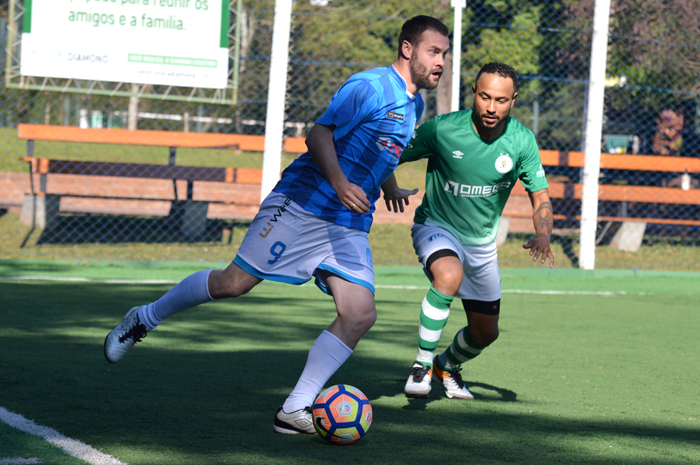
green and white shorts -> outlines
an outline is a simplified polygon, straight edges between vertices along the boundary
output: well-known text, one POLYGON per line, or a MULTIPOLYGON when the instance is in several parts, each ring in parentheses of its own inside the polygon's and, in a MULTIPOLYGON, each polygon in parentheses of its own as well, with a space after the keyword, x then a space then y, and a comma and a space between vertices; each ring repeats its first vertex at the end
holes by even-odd
POLYGON ((427 261, 432 254, 440 250, 448 249, 454 251, 462 262, 464 273, 463 280, 456 297, 463 299, 492 302, 501 298, 500 277, 497 256, 497 248, 495 243, 476 246, 463 245, 448 231, 442 228, 434 226, 429 226, 415 223, 411 230, 413 245, 419 261, 423 264, 425 273, 432 282, 433 278, 426 268, 427 261))

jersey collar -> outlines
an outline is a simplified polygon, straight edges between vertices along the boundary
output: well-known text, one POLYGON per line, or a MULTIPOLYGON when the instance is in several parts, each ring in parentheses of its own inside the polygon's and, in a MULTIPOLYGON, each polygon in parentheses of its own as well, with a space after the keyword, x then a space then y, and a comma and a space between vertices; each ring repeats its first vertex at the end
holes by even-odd
POLYGON ((403 84, 403 89, 406 93, 412 100, 415 99, 415 95, 407 91, 407 84, 403 76, 395 69, 394 65, 393 64, 390 68, 392 72, 399 81, 399 82, 403 84))

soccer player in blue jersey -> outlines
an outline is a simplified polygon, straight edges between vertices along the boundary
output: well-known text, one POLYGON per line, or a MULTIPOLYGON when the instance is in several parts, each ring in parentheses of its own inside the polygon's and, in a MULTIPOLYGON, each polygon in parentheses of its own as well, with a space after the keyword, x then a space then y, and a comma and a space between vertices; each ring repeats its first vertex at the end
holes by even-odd
MULTIPOLYGON (((293 284, 302 284, 314 277, 319 288, 334 298, 337 316, 311 347, 305 367, 295 387, 275 416, 274 430, 282 434, 315 433, 310 407, 323 386, 351 354, 360 339, 375 323, 374 278, 368 236, 376 201, 380 195, 381 185, 391 176, 423 110, 423 101, 417 91, 436 87, 443 71, 445 53, 449 50, 448 29, 441 21, 428 16, 417 16, 404 23, 399 38, 397 60, 392 66, 364 71, 349 78, 333 97, 329 107, 310 131, 306 139, 308 151, 293 162, 283 173, 280 181, 262 203, 232 263, 224 270, 204 270, 189 276, 155 302, 131 308, 121 323, 106 336, 103 352, 110 363, 117 363, 131 347, 170 315, 213 300, 243 295, 265 279, 293 284)), ((401 208, 417 190, 403 190, 393 194, 401 208)))

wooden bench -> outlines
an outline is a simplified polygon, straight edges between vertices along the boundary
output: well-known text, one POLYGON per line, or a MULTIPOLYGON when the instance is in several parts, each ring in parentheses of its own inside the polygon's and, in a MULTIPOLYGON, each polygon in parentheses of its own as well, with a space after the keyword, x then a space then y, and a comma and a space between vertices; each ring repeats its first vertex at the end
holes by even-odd
MULTIPOLYGON (((700 206, 700 190, 696 188, 685 190, 675 187, 602 184, 599 187, 599 222, 606 222, 606 227, 616 223, 622 223, 609 245, 620 250, 635 251, 639 249, 648 224, 688 226, 700 226, 700 220, 695 217, 685 217, 672 212, 669 207, 682 206, 693 208, 700 206), (601 202, 608 202, 617 210, 614 215, 604 213, 611 208, 601 208, 601 202), (653 204, 655 208, 642 208, 653 204)), ((700 168, 700 159, 679 157, 670 157, 639 155, 623 155, 601 154, 601 169, 675 173, 679 176, 686 171, 697 178, 700 168)), ((502 221, 501 242, 508 232, 532 232, 532 210, 524 188, 518 183, 513 190, 511 197, 504 211, 502 221)), ((550 182, 549 193, 554 202, 555 220, 580 220, 580 201, 582 197, 582 185, 574 182, 550 182)), ((540 153, 544 167, 559 166, 583 168, 585 155, 580 152, 563 152, 542 150, 540 153)), ((570 228, 566 230, 559 230, 559 234, 578 233, 578 228, 570 228)))
MULTIPOLYGON (((84 129, 69 127, 20 124, 18 128, 18 137, 27 141, 27 156, 23 159, 30 164, 31 194, 25 197, 21 215, 21 223, 49 229, 56 225, 61 212, 121 215, 166 216, 176 219, 181 230, 186 236, 195 237, 203 232, 208 218, 237 219, 251 219, 259 207, 262 170, 255 168, 218 168, 176 165, 177 148, 234 149, 244 151, 264 151, 264 136, 199 133, 183 133, 163 131, 106 129, 84 129), (129 145, 160 146, 169 148, 168 164, 119 163, 41 158, 35 156, 34 141, 50 141, 129 145)), ((289 138, 285 142, 285 151, 298 153, 306 150, 303 140, 289 138)))

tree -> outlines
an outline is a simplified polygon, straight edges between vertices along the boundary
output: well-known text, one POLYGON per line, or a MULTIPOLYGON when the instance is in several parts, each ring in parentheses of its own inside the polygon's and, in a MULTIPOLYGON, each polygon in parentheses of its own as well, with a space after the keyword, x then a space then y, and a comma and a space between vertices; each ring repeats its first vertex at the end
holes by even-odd
MULTIPOLYGON (((681 95, 697 95, 700 90, 700 19, 697 0, 613 0, 611 5, 610 42, 608 57, 609 74, 617 75, 624 74, 632 85, 648 85, 667 88, 681 95)), ((590 54, 590 40, 581 35, 590 34, 595 0, 583 0, 571 4, 567 9, 567 24, 581 31, 576 38, 585 44, 578 54, 562 53, 562 59, 581 61, 590 54)))
POLYGON ((312 122, 316 120, 327 107, 331 96, 353 74, 371 68, 391 65, 396 59, 399 33, 404 22, 412 16, 426 13, 424 5, 396 0, 361 0, 357 1, 333 1, 323 8, 303 1, 295 3, 290 52, 290 62, 288 88, 288 114, 296 121, 312 122))
MULTIPOLYGON (((665 109, 674 108, 680 104, 691 110, 696 105, 688 99, 697 98, 700 92, 700 18, 697 14, 698 0, 613 0, 611 5, 610 36, 607 60, 607 75, 611 77, 624 77, 619 86, 609 88, 606 92, 606 128, 607 132, 631 131, 642 136, 642 151, 650 151, 657 113, 665 109)), ((560 52, 560 60, 574 69, 581 69, 588 73, 590 46, 590 33, 595 2, 590 0, 571 3, 567 8, 565 18, 566 25, 578 31, 560 52)))

